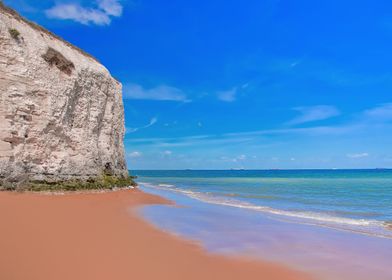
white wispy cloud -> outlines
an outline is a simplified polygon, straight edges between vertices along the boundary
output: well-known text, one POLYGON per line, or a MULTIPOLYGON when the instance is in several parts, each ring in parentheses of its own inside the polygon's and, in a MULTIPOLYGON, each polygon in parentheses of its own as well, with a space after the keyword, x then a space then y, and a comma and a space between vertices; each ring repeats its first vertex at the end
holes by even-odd
POLYGON ((241 155, 240 155, 233 160, 237 161, 243 161, 247 159, 247 156, 243 154, 241 155))
POLYGON ((173 152, 169 150, 166 150, 162 152, 161 155, 164 156, 170 156, 174 153, 173 152))
POLYGON ((254 139, 251 137, 240 137, 242 136, 234 137, 227 137, 223 135, 219 136, 215 135, 197 135, 195 136, 176 137, 170 138, 141 138, 125 139, 126 143, 130 145, 138 145, 154 147, 159 148, 168 148, 181 147, 196 146, 217 145, 221 146, 225 145, 242 144, 246 143, 254 139))
POLYGON ((99 8, 104 11, 107 15, 118 17, 122 15, 123 9, 123 7, 118 0, 99 0, 98 3, 99 8))
POLYGON ((111 17, 120 17, 122 14, 123 8, 119 0, 97 0, 97 6, 89 7, 85 7, 76 2, 74 3, 58 3, 51 8, 45 11, 46 16, 49 18, 65 20, 72 20, 79 23, 87 25, 91 24, 100 25, 109 25, 111 22, 111 17))
POLYGON ((128 153, 128 157, 133 158, 138 158, 142 156, 142 153, 138 151, 135 151, 128 153))
POLYGON ((220 160, 227 162, 238 162, 245 161, 247 158, 247 156, 243 154, 238 156, 232 157, 224 156, 220 157, 220 160))
POLYGON ((152 118, 148 124, 144 126, 140 127, 134 128, 127 127, 126 129, 126 133, 133 133, 142 129, 144 129, 148 128, 152 126, 158 122, 158 118, 154 117, 155 118, 152 118))
MULTIPOLYGON (((313 137, 320 137, 335 135, 348 135, 356 133, 367 133, 373 129, 392 129, 392 126, 388 123, 389 117, 389 104, 368 109, 359 114, 360 118, 354 119, 348 122, 338 125, 322 126, 300 127, 280 128, 228 133, 218 134, 185 136, 181 137, 153 138, 140 138, 126 139, 127 143, 137 145, 144 145, 169 148, 173 147, 194 146, 200 146, 213 145, 217 146, 228 145, 247 145, 264 142, 270 137, 275 137, 281 135, 287 135, 313 137), (377 118, 377 121, 369 122, 369 118, 373 120, 377 118)), ((360 155, 364 157, 366 153, 361 153, 357 154, 350 154, 351 156, 360 155)))
POLYGON ((366 121, 377 122, 388 122, 392 121, 392 103, 386 103, 374 108, 367 110, 363 113, 363 117, 366 121))
POLYGON ((289 65, 291 66, 289 67, 293 68, 297 66, 299 63, 300 65, 300 61, 295 61, 289 65))
POLYGON ((319 106, 299 107, 294 108, 292 109, 300 113, 300 115, 296 117, 287 123, 289 125, 296 125, 310 122, 323 120, 328 119, 332 117, 340 115, 339 111, 336 107, 332 106, 322 105, 317 105, 319 106))
POLYGON ((185 93, 181 90, 177 88, 165 85, 161 85, 153 88, 147 89, 140 85, 136 84, 129 84, 124 86, 124 98, 129 99, 157 100, 166 101, 170 101, 187 102, 191 101, 187 97, 185 93))
POLYGON ((236 100, 238 91, 237 87, 235 87, 229 90, 217 92, 217 96, 219 100, 226 102, 234 102, 236 100))
POLYGON ((260 139, 267 137, 279 135, 303 135, 312 136, 335 135, 341 135, 360 130, 362 126, 354 124, 353 125, 337 126, 321 126, 304 128, 275 129, 254 131, 230 133, 205 135, 198 135, 181 137, 165 138, 140 138, 126 139, 127 143, 131 143, 135 145, 147 145, 157 147, 167 147, 165 148, 174 147, 195 146, 218 145, 232 145, 237 144, 246 145, 251 143, 260 142, 260 139))
POLYGON ((355 159, 358 158, 362 158, 367 157, 370 155, 367 153, 356 153, 354 154, 347 154, 347 157, 355 159))

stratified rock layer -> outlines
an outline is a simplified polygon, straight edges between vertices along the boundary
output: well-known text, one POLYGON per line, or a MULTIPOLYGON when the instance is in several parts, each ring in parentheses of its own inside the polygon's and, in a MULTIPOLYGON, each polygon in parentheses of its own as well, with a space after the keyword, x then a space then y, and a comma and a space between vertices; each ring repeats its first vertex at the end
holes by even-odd
POLYGON ((40 27, 28 22, 12 11, 0 4, 0 186, 23 186, 29 182, 51 183, 72 181, 85 182, 93 182, 104 176, 123 179, 129 177, 124 156, 123 138, 124 134, 124 113, 122 99, 122 85, 112 77, 107 69, 87 54, 40 27))

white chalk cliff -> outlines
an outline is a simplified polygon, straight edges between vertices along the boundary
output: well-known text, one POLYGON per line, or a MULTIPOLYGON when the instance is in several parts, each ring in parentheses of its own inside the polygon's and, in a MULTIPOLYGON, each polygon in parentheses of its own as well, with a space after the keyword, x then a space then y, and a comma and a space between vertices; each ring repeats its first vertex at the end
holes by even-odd
POLYGON ((123 139, 124 135, 124 114, 121 84, 112 77, 107 69, 92 57, 37 25, 22 18, 17 13, 0 3, 0 181, 0 186, 16 187, 35 182, 54 184, 58 182, 76 181, 80 183, 99 181, 102 176, 110 176, 114 178, 129 178, 124 155, 123 139))

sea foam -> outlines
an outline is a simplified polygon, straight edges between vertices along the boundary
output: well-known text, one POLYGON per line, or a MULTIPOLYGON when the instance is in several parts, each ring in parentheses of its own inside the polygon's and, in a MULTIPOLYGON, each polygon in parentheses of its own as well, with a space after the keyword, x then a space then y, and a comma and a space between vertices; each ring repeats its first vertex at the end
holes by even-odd
POLYGON ((168 191, 178 193, 205 203, 238 208, 261 212, 268 215, 269 217, 287 221, 333 228, 339 230, 343 230, 374 236, 386 238, 392 238, 391 224, 392 223, 368 219, 357 219, 335 216, 322 213, 306 211, 290 211, 264 206, 257 205, 225 196, 182 189, 174 185, 168 184, 154 184, 142 182, 141 185, 148 188, 156 189, 162 191, 168 191))

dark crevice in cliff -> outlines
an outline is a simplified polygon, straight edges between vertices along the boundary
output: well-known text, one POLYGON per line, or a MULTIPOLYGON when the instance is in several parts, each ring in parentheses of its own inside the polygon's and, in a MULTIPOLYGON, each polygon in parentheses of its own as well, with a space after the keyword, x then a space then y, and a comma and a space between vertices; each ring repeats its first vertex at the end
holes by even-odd
POLYGON ((98 115, 97 120, 97 124, 93 129, 93 133, 95 134, 99 137, 101 133, 103 124, 103 120, 106 113, 106 109, 108 100, 108 96, 106 94, 105 100, 103 105, 103 109, 98 115))
POLYGON ((71 75, 73 70, 75 69, 74 63, 70 61, 64 57, 61 53, 50 47, 49 47, 44 55, 42 55, 43 59, 47 62, 52 66, 56 66, 59 70, 67 74, 67 75, 71 75))
POLYGON ((76 80, 72 89, 70 89, 68 95, 67 93, 68 99, 67 103, 66 101, 66 106, 62 122, 63 124, 67 124, 69 128, 73 129, 75 113, 75 109, 83 91, 83 87, 80 85, 79 80, 76 80))

